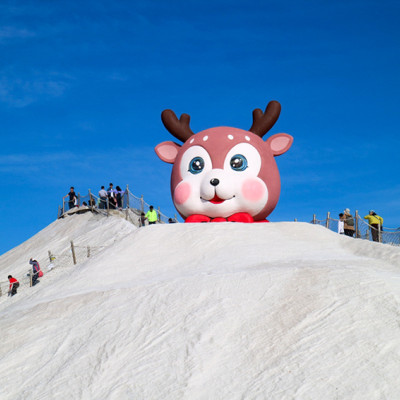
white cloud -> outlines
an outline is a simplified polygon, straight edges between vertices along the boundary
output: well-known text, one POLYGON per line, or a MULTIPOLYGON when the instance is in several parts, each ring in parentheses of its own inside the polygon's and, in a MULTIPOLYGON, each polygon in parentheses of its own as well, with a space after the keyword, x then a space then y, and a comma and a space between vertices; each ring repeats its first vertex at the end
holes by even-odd
POLYGON ((30 38, 36 36, 35 32, 31 31, 27 29, 14 27, 15 26, 2 26, 4 27, 0 27, 0 43, 4 43, 6 40, 13 39, 21 39, 30 38))
POLYGON ((7 104, 12 107, 21 108, 40 100, 58 97, 63 95, 70 85, 71 77, 65 74, 54 72, 44 72, 40 73, 32 72, 18 74, 6 70, 0 71, 2 77, 0 80, 0 101, 7 104))

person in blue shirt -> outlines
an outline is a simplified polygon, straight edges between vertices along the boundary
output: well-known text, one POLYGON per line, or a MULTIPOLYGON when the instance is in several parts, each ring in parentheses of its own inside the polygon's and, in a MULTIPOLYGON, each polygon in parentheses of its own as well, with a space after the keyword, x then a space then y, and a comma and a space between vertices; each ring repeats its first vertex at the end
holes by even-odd
POLYGON ((122 209, 123 205, 123 201, 124 191, 118 186, 116 186, 116 196, 117 204, 119 209, 122 209))

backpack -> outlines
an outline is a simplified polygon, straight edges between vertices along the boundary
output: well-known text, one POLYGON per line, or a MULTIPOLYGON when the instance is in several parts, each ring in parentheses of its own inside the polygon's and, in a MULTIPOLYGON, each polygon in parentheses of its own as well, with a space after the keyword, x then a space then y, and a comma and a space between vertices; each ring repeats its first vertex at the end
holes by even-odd
POLYGON ((354 226, 354 221, 353 217, 350 216, 346 218, 346 224, 349 226, 354 226))
POLYGON ((33 261, 37 263, 36 264, 35 272, 38 273, 38 277, 42 277, 43 276, 43 272, 40 268, 39 262, 35 260, 33 261))
POLYGON ((38 277, 42 277, 43 276, 43 272, 40 268, 39 262, 37 262, 38 277))

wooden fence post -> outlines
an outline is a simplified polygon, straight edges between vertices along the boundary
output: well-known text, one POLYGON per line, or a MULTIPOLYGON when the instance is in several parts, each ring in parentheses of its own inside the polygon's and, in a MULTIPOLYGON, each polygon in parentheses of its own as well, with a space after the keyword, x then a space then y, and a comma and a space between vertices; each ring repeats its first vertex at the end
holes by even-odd
POLYGON ((129 193, 129 186, 127 183, 126 188, 126 192, 125 192, 127 196, 126 204, 126 208, 130 208, 129 193))
POLYGON ((80 199, 81 197, 79 192, 78 195, 78 202, 77 206, 80 207, 80 199))
POLYGON ((144 199, 142 194, 140 199, 141 203, 141 212, 144 212, 144 199))
POLYGON ((93 204, 91 191, 90 189, 88 190, 89 196, 89 206, 92 212, 93 210, 93 204))
POLYGON ((330 213, 328 210, 327 215, 326 224, 326 228, 329 228, 330 217, 330 213))
POLYGON ((159 206, 157 210, 158 210, 157 214, 158 216, 158 222, 161 222, 161 217, 160 208, 159 206))
POLYGON ((358 238, 359 238, 359 227, 358 214, 358 210, 356 210, 355 213, 355 237, 358 238))
POLYGON ((32 287, 32 284, 33 272, 31 269, 29 272, 30 283, 30 287, 32 287))
POLYGON ((90 246, 87 246, 87 258, 90 258, 90 246))
POLYGON ((71 243, 71 248, 73 260, 74 265, 76 265, 77 264, 76 259, 75 249, 74 246, 73 241, 69 242, 71 243))
POLYGON ((316 214, 313 214, 313 224, 316 224, 316 214))

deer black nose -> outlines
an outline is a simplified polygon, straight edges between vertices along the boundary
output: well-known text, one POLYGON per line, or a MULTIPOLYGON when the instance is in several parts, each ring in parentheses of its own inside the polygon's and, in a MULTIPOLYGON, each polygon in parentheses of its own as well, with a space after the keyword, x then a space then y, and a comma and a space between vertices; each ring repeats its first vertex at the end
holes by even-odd
POLYGON ((214 178, 210 180, 210 184, 214 186, 217 186, 218 185, 220 181, 216 178, 214 178))

